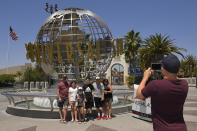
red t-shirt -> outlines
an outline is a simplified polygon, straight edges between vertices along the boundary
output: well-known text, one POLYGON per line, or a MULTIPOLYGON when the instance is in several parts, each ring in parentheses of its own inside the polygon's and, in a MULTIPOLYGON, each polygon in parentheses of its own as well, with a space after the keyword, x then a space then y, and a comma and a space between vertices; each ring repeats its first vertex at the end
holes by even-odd
POLYGON ((68 92, 70 84, 69 82, 64 83, 62 80, 58 85, 58 87, 57 87, 59 90, 59 94, 61 98, 68 98, 68 92))
POLYGON ((184 80, 172 80, 164 79, 162 80, 154 80, 149 83, 146 87, 142 89, 142 93, 144 97, 151 97, 151 109, 152 113, 153 127, 154 131, 186 131, 187 129, 184 121, 183 114, 183 107, 188 91, 188 83, 184 80))

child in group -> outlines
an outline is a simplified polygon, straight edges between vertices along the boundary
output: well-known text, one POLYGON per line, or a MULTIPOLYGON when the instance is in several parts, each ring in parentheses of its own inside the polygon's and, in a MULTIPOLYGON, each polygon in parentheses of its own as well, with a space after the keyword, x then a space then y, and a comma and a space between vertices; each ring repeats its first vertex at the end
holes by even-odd
POLYGON ((77 98, 78 102, 78 111, 79 115, 78 113, 79 118, 79 122, 85 122, 85 112, 84 114, 85 101, 86 101, 84 92, 82 87, 79 87, 78 90, 77 98), (82 115, 82 120, 81 118, 82 115))
POLYGON ((90 81, 90 79, 88 76, 85 81, 85 83, 83 87, 84 92, 86 100, 85 102, 86 114, 87 118, 86 116, 86 121, 93 120, 94 120, 92 112, 92 107, 94 107, 94 103, 93 94, 94 88, 90 81))
POLYGON ((76 81, 72 81, 74 82, 71 82, 71 88, 70 86, 68 95, 69 99, 69 103, 71 106, 71 114, 72 120, 70 121, 74 122, 74 119, 77 123, 78 122, 77 115, 77 103, 76 99, 77 97, 77 93, 78 89, 77 88, 76 81), (74 118, 75 115, 75 120, 74 118))

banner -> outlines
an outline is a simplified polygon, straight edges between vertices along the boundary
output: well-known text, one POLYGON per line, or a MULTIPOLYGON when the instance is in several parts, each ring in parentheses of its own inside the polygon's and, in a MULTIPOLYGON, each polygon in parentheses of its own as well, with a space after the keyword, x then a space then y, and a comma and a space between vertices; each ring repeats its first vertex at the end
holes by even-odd
POLYGON ((34 48, 36 59, 36 61, 39 65, 40 63, 40 45, 36 43, 34 43, 34 47, 36 48, 34 48))
POLYGON ((51 64, 53 64, 53 53, 54 49, 53 51, 54 45, 51 43, 46 43, 47 50, 49 62, 51 64))
POLYGON ((46 53, 45 48, 45 47, 44 43, 41 43, 41 47, 42 55, 42 62, 46 63, 46 58, 45 51, 46 53))
POLYGON ((135 84, 134 85, 134 98, 132 106, 132 116, 140 119, 148 121, 152 121, 151 116, 151 98, 148 98, 144 100, 139 99, 135 99, 138 87, 140 86, 135 84))
POLYGON ((101 40, 99 38, 96 43, 96 47, 97 55, 97 60, 98 62, 101 58, 100 53, 100 44, 101 40))
POLYGON ((27 43, 25 44, 26 52, 26 59, 30 59, 30 53, 29 44, 27 43))
POLYGON ((35 55, 34 48, 34 44, 29 43, 30 52, 30 56, 31 62, 35 62, 35 55))
POLYGON ((67 59, 69 63, 74 63, 73 56, 73 51, 72 47, 70 43, 66 43, 66 47, 67 59))
POLYGON ((118 38, 117 40, 116 38, 116 42, 117 52, 117 56, 124 54, 123 53, 123 39, 122 38, 118 38))
POLYGON ((112 43, 113 55, 112 57, 116 57, 116 53, 117 55, 116 50, 116 46, 114 44, 115 39, 112 39, 111 42, 112 43))
MULTIPOLYGON (((48 62, 51 64, 55 63, 54 62, 54 59, 57 59, 58 63, 59 64, 63 64, 63 59, 68 61, 65 63, 74 63, 74 54, 73 47, 72 43, 68 42, 64 45, 66 45, 66 50, 61 49, 61 44, 60 42, 56 43, 52 43, 47 42, 43 43, 27 43, 25 44, 26 52, 26 58, 31 60, 31 62, 35 62, 40 63, 41 61, 45 63, 48 62), (66 58, 63 58, 62 55, 61 51, 66 52, 66 58), (53 50, 57 50, 57 55, 56 52, 56 51, 53 50)), ((86 61, 97 61, 101 60, 101 54, 102 44, 105 43, 103 40, 98 39, 96 42, 92 43, 92 41, 87 42, 86 45, 81 45, 84 44, 82 41, 77 42, 77 44, 74 49, 75 49, 75 52, 79 52, 77 54, 79 58, 77 62, 81 63, 85 60, 86 61), (84 50, 83 46, 87 46, 86 47, 84 50)), ((115 57, 123 54, 123 38, 119 38, 117 39, 112 39, 110 43, 111 43, 112 53, 112 57, 115 57)), ((104 48, 103 53, 104 51, 106 51, 104 48)))
POLYGON ((60 50, 60 43, 58 42, 56 43, 57 49, 57 55, 58 63, 61 64, 62 64, 62 58, 60 50))
POLYGON ((81 44, 80 43, 82 42, 77 42, 77 50, 78 50, 80 54, 79 59, 79 63, 82 63, 84 60, 84 54, 81 48, 81 44))
POLYGON ((92 42, 90 40, 88 43, 88 49, 86 61, 89 61, 90 58, 92 61, 95 61, 95 58, 94 53, 92 47, 92 42))

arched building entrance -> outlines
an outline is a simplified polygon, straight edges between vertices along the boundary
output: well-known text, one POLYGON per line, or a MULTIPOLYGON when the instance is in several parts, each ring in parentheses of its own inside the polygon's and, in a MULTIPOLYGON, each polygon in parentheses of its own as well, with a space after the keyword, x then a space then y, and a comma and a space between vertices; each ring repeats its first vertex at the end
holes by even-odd
POLYGON ((125 86, 126 82, 126 78, 127 78, 129 74, 128 73, 128 68, 129 68, 127 63, 125 61, 125 56, 123 55, 119 55, 121 56, 118 56, 112 59, 111 63, 109 67, 106 72, 106 78, 113 84, 118 85, 122 85, 124 84, 125 86))
POLYGON ((124 83, 124 69, 123 65, 122 65, 118 63, 119 64, 114 64, 111 69, 111 84, 116 85, 123 85, 124 83))

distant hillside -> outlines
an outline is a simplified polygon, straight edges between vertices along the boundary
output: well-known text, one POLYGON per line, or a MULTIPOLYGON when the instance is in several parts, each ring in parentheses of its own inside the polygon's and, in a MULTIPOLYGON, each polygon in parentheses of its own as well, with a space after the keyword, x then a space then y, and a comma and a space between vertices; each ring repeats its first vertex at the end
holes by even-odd
MULTIPOLYGON (((19 71, 23 73, 24 73, 26 69, 29 65, 31 67, 33 66, 29 63, 24 64, 26 65, 15 66, 11 67, 8 68, 8 74, 17 74, 15 73, 19 71)), ((7 68, 3 68, 5 69, 0 69, 0 74, 6 74, 7 72, 7 68)))

